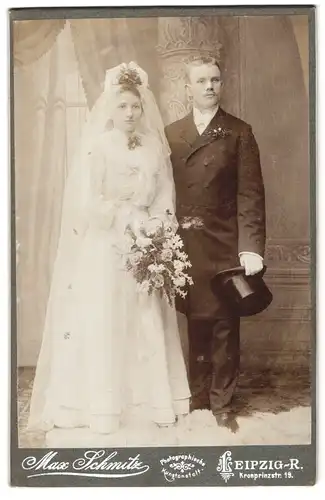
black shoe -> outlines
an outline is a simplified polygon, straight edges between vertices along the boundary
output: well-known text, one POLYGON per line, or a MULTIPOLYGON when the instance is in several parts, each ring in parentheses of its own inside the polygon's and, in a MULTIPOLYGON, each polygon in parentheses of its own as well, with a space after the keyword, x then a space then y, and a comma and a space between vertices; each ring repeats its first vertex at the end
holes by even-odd
POLYGON ((218 426, 228 428, 232 433, 236 433, 237 432, 239 428, 238 424, 236 420, 236 416, 234 413, 230 412, 224 412, 220 413, 214 414, 218 426))

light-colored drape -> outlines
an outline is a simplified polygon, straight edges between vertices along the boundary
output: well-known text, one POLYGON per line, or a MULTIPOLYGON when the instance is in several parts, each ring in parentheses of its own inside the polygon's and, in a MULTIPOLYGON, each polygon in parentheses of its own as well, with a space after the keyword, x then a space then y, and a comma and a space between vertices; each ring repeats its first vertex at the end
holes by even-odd
MULTIPOLYGON (((95 33, 98 33, 97 24, 101 22, 100 20, 84 19, 78 19, 74 20, 70 20, 71 34, 73 39, 76 57, 78 62, 78 67, 89 108, 92 107, 100 93, 105 74, 105 69, 102 60, 102 56, 99 47, 98 39, 95 33)), ((113 48, 112 45, 108 42, 107 49, 109 53, 113 48)))
POLYGON ((123 62, 137 59, 137 52, 135 48, 135 41, 132 37, 128 19, 80 19, 70 20, 71 32, 80 74, 87 100, 87 105, 91 108, 102 91, 106 70, 123 62))
POLYGON ((66 129, 67 123, 66 114, 66 75, 69 69, 69 59, 73 54, 68 45, 69 32, 65 29, 61 32, 53 46, 47 53, 31 64, 15 67, 14 82, 14 117, 16 204, 16 238, 19 249, 19 261, 17 273, 18 320, 18 363, 24 365, 35 364, 35 355, 39 348, 52 267, 56 250, 60 223, 61 202, 66 172, 66 129))
POLYGON ((13 52, 14 62, 16 66, 27 65, 36 61, 48 52, 53 46, 58 35, 65 26, 65 20, 61 19, 57 20, 41 20, 15 21, 13 28, 13 52))

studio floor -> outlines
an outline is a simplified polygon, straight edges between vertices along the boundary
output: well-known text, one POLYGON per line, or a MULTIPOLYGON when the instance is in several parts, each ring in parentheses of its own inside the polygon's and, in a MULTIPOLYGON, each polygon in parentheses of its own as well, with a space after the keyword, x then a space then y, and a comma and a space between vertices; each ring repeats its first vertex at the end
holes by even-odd
POLYGON ((95 435, 84 429, 65 430, 61 429, 54 429, 47 434, 31 432, 26 429, 34 372, 33 368, 20 368, 18 379, 18 411, 19 447, 24 448, 86 447, 171 446, 222 446, 267 444, 271 445, 284 444, 309 444, 311 439, 311 409, 310 378, 307 370, 280 372, 269 370, 255 372, 243 371, 240 377, 234 401, 238 427, 237 432, 232 432, 228 429, 218 427, 212 414, 207 410, 197 410, 170 428, 160 428, 149 422, 137 421, 136 412, 120 431, 112 435, 95 435))

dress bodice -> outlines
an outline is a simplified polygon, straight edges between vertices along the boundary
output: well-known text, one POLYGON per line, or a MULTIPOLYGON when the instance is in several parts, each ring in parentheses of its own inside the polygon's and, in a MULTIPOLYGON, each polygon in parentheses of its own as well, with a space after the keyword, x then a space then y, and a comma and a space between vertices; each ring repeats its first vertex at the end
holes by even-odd
POLYGON ((101 188, 104 199, 108 200, 117 198, 126 200, 139 207, 149 207, 153 201, 156 193, 157 185, 157 177, 159 170, 159 156, 152 140, 144 136, 140 136, 141 145, 137 146, 133 149, 129 149, 128 144, 128 138, 120 131, 115 129, 107 132, 101 137, 97 145, 98 151, 100 157, 102 182, 101 188))

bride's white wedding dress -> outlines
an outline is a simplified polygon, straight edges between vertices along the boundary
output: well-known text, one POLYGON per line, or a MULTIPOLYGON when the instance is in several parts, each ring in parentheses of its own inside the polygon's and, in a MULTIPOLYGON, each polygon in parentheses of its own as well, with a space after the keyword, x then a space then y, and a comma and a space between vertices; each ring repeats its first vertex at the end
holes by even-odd
POLYGON ((58 295, 56 302, 47 314, 47 327, 53 331, 43 344, 39 359, 31 404, 30 426, 48 430, 54 426, 67 427, 89 426, 94 432, 113 432, 117 430, 124 415, 137 404, 151 420, 159 424, 174 423, 176 415, 188 413, 190 396, 185 365, 180 342, 175 309, 159 296, 139 292, 132 274, 126 271, 123 264, 123 255, 130 245, 124 230, 129 223, 134 227, 151 216, 161 216, 173 201, 161 175, 161 158, 155 141, 149 136, 141 136, 141 145, 129 150, 127 136, 114 128, 100 137, 92 151, 90 161, 90 176, 91 196, 85 212, 86 228, 77 252, 73 257, 73 271, 67 270, 68 281, 58 295))

